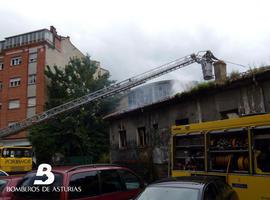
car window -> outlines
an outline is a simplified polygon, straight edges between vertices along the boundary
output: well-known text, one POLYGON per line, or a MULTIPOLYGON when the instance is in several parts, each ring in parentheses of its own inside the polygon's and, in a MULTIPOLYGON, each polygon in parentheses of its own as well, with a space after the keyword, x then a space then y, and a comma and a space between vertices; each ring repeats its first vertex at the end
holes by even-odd
POLYGON ((199 191, 200 190, 188 188, 164 187, 147 187, 140 195, 136 200, 167 200, 165 199, 172 200, 196 200, 198 199, 199 191))
POLYGON ((119 170, 118 172, 127 190, 131 190, 140 188, 140 184, 141 185, 139 180, 135 175, 130 172, 126 170, 119 170))
POLYGON ((103 194, 115 192, 120 191, 123 189, 120 178, 116 170, 103 170, 100 172, 101 182, 101 186, 102 192, 103 194))
POLYGON ((63 175, 58 173, 54 173, 55 179, 53 183, 45 187, 48 187, 48 191, 46 192, 42 192, 42 186, 45 186, 43 185, 34 185, 34 181, 44 179, 44 177, 37 177, 35 173, 29 173, 18 183, 17 188, 33 188, 29 191, 25 192, 16 192, 15 195, 21 198, 18 199, 37 200, 35 199, 45 200, 49 200, 47 199, 54 200, 58 200, 60 197, 60 192, 53 189, 54 188, 58 187, 63 185, 63 175))
MULTIPOLYGON (((6 180, 1 180, 0 178, 0 191, 1 193, 4 189, 8 181, 6 180)), ((0 196, 1 196, 1 195, 0 194, 0 196)))
POLYGON ((4 150, 3 148, 2 156, 5 157, 15 157, 19 158, 26 157, 32 157, 32 153, 30 149, 26 149, 10 148, 5 148, 4 150))
POLYGON ((216 191, 217 189, 217 195, 216 199, 219 200, 238 200, 238 197, 236 192, 226 183, 222 181, 215 181, 216 191))
POLYGON ((204 200, 217 200, 217 193, 215 185, 211 183, 212 184, 207 185, 204 192, 204 200))
POLYGON ((80 192, 76 191, 70 192, 69 195, 69 199, 76 199, 86 197, 92 197, 100 194, 99 188, 98 173, 97 171, 91 171, 89 172, 84 172, 75 174, 71 176, 71 178, 69 186, 74 188, 75 187, 79 189, 80 187, 81 189, 81 191, 80 192))
POLYGON ((218 197, 219 195, 221 199, 222 196, 223 199, 227 199, 230 194, 232 191, 232 190, 229 185, 228 186, 225 182, 217 181, 215 183, 217 191, 218 197))

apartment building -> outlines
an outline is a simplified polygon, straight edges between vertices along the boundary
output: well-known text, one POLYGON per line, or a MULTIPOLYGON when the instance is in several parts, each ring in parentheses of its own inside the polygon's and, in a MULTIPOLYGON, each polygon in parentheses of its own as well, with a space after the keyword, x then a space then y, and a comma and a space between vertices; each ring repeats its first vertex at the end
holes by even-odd
MULTIPOLYGON (((43 29, 5 38, 6 39, 0 42, 0 128, 9 126, 16 122, 32 116, 43 111, 46 97, 46 81, 44 73, 45 68, 47 65, 51 66, 55 65, 60 66, 64 66, 69 62, 70 58, 75 57, 81 58, 85 55, 72 44, 69 37, 65 37, 58 35, 55 27, 51 26, 50 29, 43 29)), ((24 131, 0 140, 0 145, 12 145, 16 146, 31 145, 27 139, 27 132, 24 131)), ((99 65, 96 74, 103 74, 106 72, 99 65)))

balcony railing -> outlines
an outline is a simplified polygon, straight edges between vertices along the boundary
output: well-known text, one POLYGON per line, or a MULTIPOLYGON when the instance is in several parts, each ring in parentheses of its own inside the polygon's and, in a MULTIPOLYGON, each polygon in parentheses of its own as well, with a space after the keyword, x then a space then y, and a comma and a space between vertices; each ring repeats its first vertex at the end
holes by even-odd
POLYGON ((7 49, 21 46, 25 45, 42 41, 46 41, 49 43, 53 44, 53 34, 48 30, 44 29, 44 30, 37 31, 23 34, 11 37, 6 38, 4 41, 0 41, 0 52, 5 49, 7 49))

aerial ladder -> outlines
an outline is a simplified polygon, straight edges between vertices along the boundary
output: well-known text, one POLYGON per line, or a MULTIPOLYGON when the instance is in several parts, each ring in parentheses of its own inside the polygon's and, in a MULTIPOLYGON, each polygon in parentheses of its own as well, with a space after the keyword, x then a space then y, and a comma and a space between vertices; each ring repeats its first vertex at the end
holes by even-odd
POLYGON ((209 80, 213 78, 212 67, 213 62, 219 60, 209 51, 201 51, 196 54, 192 54, 178 59, 138 75, 117 83, 111 85, 103 88, 94 92, 78 98, 40 113, 2 129, 0 129, 0 138, 6 137, 16 133, 24 130, 32 126, 40 123, 50 119, 60 114, 77 109, 80 107, 95 101, 101 100, 108 97, 118 94, 145 83, 148 81, 161 76, 168 73, 195 63, 201 64, 204 78, 205 80, 209 80))

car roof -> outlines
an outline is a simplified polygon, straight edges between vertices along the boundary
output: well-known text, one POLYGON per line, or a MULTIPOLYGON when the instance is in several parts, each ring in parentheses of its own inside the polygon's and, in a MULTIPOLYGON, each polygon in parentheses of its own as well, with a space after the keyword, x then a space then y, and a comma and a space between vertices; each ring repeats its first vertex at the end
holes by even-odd
POLYGON ((10 180, 11 179, 20 179, 24 176, 22 175, 11 175, 7 176, 1 176, 0 179, 10 180))
POLYGON ((188 188, 201 189, 203 188, 210 183, 214 183, 218 181, 222 181, 222 178, 217 177, 203 176, 185 176, 187 177, 183 177, 169 178, 158 181, 150 185, 151 186, 171 187, 183 187, 188 188))
POLYGON ((203 184, 200 184, 192 182, 164 182, 162 183, 158 183, 149 185, 149 187, 167 187, 182 188, 198 189, 199 189, 199 190, 205 187, 204 186, 203 184))
POLYGON ((89 169, 92 170, 102 170, 119 169, 125 169, 129 170, 126 168, 118 165, 112 164, 87 164, 89 165, 85 165, 67 166, 56 166, 52 167, 52 171, 58 173, 64 173, 76 171, 89 171, 89 169))

